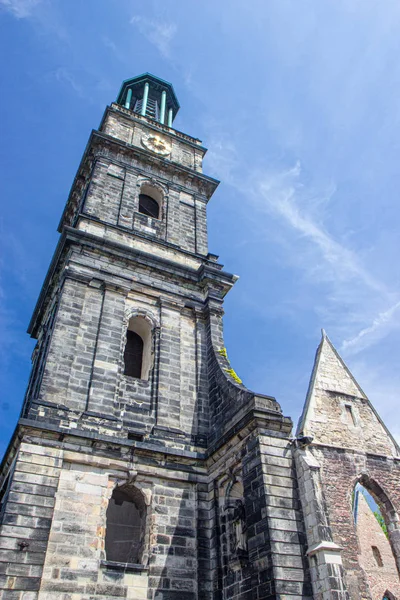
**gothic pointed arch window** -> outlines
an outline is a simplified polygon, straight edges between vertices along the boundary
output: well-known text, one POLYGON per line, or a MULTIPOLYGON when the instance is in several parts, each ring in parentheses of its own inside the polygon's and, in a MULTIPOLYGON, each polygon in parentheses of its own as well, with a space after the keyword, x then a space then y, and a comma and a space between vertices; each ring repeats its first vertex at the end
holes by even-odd
POLYGON ((136 488, 132 486, 115 487, 107 508, 106 517, 105 551, 107 561, 120 563, 141 564, 144 546, 146 519, 146 505, 142 493, 136 488))
POLYGON ((149 374, 152 364, 152 328, 150 322, 142 316, 134 316, 129 321, 126 336, 124 351, 124 375, 135 378, 147 380, 149 378, 149 374))
POLYGON ((400 597, 400 582, 398 568, 396 562, 399 558, 396 554, 397 549, 396 542, 396 534, 391 540, 394 531, 398 526, 398 517, 388 497, 376 482, 364 475, 356 484, 353 493, 353 512, 355 528, 359 547, 359 563, 365 573, 374 598, 391 598, 387 594, 388 583, 397 597, 400 597))

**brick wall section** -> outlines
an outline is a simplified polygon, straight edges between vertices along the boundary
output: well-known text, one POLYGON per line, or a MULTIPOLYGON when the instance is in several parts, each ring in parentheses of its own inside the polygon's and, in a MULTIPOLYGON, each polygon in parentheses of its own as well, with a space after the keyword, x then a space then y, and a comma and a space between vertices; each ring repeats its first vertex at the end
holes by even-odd
MULTIPOLYGON (((57 404, 66 404, 70 382, 76 389, 72 367, 77 355, 76 350, 76 345, 80 329, 86 286, 70 279, 66 279, 62 289, 59 307, 45 367, 39 398, 43 400, 57 404)), ((82 396, 70 396, 71 408, 82 409, 82 396)))
POLYGON ((84 211, 88 214, 102 221, 107 222, 113 225, 117 225, 124 181, 124 170, 120 169, 118 173, 113 172, 109 172, 110 162, 103 159, 97 161, 94 168, 92 178, 86 198, 84 207, 84 211))
POLYGON ((95 597, 101 599, 113 598, 175 600, 183 598, 189 600, 197 597, 197 525, 198 503, 207 487, 177 470, 170 474, 165 468, 155 468, 156 462, 153 457, 151 470, 137 457, 135 463, 137 474, 133 483, 145 495, 147 507, 145 546, 142 567, 133 572, 113 570, 100 562, 106 558, 104 547, 107 505, 114 486, 127 481, 130 463, 120 459, 114 450, 114 457, 94 454, 89 446, 74 449, 70 442, 62 449, 23 443, 20 450, 2 529, 2 551, 0 583, 4 589, 2 598, 9 600, 62 600, 95 597), (17 543, 22 539, 30 544, 23 552, 19 551, 17 543))
POLYGON ((197 388, 197 372, 198 368, 197 359, 197 346, 195 316, 193 312, 187 313, 182 312, 180 330, 181 337, 180 344, 180 364, 181 368, 180 377, 181 386, 180 391, 181 404, 180 409, 180 427, 187 434, 194 435, 198 434, 197 418, 198 411, 197 388))
POLYGON ((176 429, 180 429, 180 400, 181 378, 181 353, 180 349, 181 339, 180 324, 181 318, 180 314, 181 308, 162 301, 161 310, 161 321, 160 354, 159 373, 160 377, 159 390, 159 399, 157 413, 157 424, 164 427, 171 427, 176 429))
MULTIPOLYGON (((397 557, 400 557, 398 518, 400 507, 400 461, 383 457, 369 456, 359 452, 350 453, 345 451, 321 447, 312 451, 321 466, 321 473, 331 529, 334 542, 342 547, 343 564, 346 572, 346 581, 350 597, 355 600, 362 598, 371 598, 365 574, 359 562, 359 546, 351 507, 353 490, 356 480, 360 478, 362 473, 367 473, 370 480, 377 483, 384 490, 390 490, 390 497, 395 512, 391 516, 383 505, 382 512, 387 520, 391 538, 397 557)), ((377 496, 372 489, 371 492, 379 502, 377 496)))
POLYGON ((138 201, 137 178, 136 174, 124 169, 124 185, 119 210, 118 225, 125 228, 132 229, 133 225, 134 214, 138 209, 138 201))
POLYGON ((400 583, 399 576, 393 554, 388 540, 386 536, 363 495, 360 492, 358 500, 357 534, 360 546, 360 564, 366 573, 371 592, 372 600, 381 600, 388 589, 395 597, 400 597, 400 583), (382 565, 378 565, 374 557, 372 546, 377 548, 382 559, 382 565))
POLYGON ((121 340, 123 333, 125 299, 123 294, 118 290, 106 287, 103 298, 101 317, 100 319, 93 365, 91 385, 89 397, 88 409, 97 411, 105 415, 114 416, 116 397, 117 374, 120 368, 121 354, 121 340))
POLYGON ((208 251, 208 241, 207 222, 206 213, 207 199, 197 197, 195 200, 195 207, 196 215, 195 213, 196 229, 196 248, 195 250, 197 253, 207 255, 208 251))
POLYGON ((308 550, 307 554, 310 562, 310 573, 314 594, 314 600, 328 600, 333 597, 339 600, 346 600, 348 596, 341 554, 341 547, 333 542, 333 535, 330 525, 319 464, 308 450, 294 447, 294 451, 300 502, 302 507, 308 550))
POLYGON ((46 448, 22 442, 17 455, 14 472, 3 519, 0 529, 0 590, 4 590, 0 594, 2 600, 37 600, 51 525, 57 487, 62 460, 60 451, 56 449, 46 448), (26 544, 21 550, 20 542, 26 544))

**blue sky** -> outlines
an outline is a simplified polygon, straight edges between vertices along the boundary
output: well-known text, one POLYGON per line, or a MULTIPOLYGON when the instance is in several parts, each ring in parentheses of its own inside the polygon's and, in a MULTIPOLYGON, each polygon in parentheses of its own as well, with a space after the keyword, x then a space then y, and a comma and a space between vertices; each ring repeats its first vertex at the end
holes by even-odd
POLYGON ((286 414, 296 420, 300 413, 322 327, 327 333, 393 433, 400 439, 399 393, 400 289, 399 285, 400 95, 400 3, 396 0, 255 0, 152 1, 110 0, 0 0, 0 39, 2 63, 1 125, 0 308, 1 348, 0 449, 4 449, 15 426, 27 382, 34 343, 25 332, 58 237, 56 227, 91 128, 97 128, 106 105, 114 100, 123 79, 148 71, 173 83, 182 107, 175 127, 203 140, 209 150, 204 165, 205 172, 222 180, 208 210, 210 251, 218 254, 226 269, 241 276, 226 300, 225 339, 232 365, 251 390, 276 396, 286 414))

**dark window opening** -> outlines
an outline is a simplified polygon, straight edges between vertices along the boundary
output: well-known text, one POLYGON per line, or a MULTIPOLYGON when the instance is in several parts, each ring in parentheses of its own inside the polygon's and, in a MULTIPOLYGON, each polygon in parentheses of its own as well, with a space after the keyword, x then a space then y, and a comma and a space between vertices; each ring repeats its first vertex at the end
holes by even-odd
POLYGON ((383 566, 383 562, 380 551, 379 550, 376 546, 372 546, 372 550, 375 561, 378 567, 382 567, 383 566))
POLYGON ((351 406, 349 405, 345 405, 345 407, 348 423, 352 425, 356 426, 356 422, 354 414, 351 406))
POLYGON ((159 217, 159 206, 156 200, 155 200, 146 194, 139 194, 139 212, 148 216, 158 219, 159 217))
POLYGON ((124 362, 125 366, 124 371, 125 375, 137 378, 141 378, 143 357, 143 341, 141 337, 133 331, 127 330, 126 344, 124 354, 124 362))
POLYGON ((105 541, 105 547, 106 557, 108 561, 139 564, 143 548, 143 544, 145 521, 145 506, 141 493, 134 489, 126 490, 120 488, 116 488, 113 493, 108 506, 106 516, 107 521, 105 541))

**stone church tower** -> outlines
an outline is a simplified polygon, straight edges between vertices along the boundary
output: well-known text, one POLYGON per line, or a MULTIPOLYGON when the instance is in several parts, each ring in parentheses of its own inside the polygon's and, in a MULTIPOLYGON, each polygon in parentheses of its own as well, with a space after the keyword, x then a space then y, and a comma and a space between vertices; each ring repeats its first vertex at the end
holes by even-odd
POLYGON ((147 73, 124 82, 115 103, 107 108, 99 128, 91 134, 60 222, 60 239, 28 330, 37 341, 29 385, 18 425, 2 463, 0 509, 0 597, 5 600, 107 600, 120 598, 158 600, 371 599, 367 574, 358 561, 357 534, 352 520, 351 493, 357 481, 365 484, 383 508, 394 557, 400 565, 400 464, 398 447, 325 336, 321 342, 297 439, 291 438, 292 423, 274 398, 251 392, 240 381, 228 363, 222 332, 223 299, 236 280, 207 249, 206 206, 219 182, 201 172, 205 150, 200 141, 172 128, 179 105, 171 84, 147 73))

